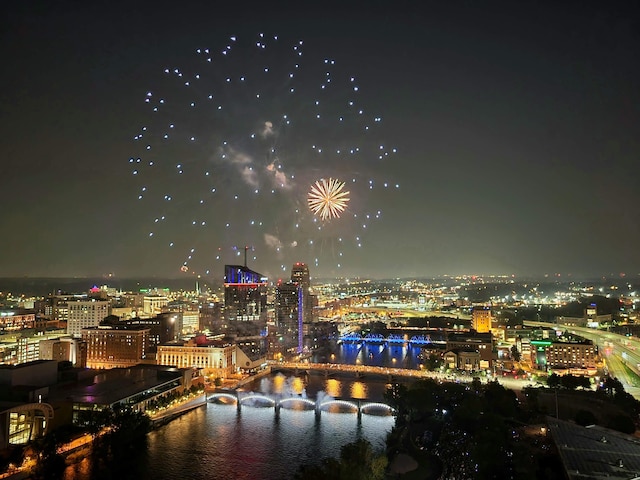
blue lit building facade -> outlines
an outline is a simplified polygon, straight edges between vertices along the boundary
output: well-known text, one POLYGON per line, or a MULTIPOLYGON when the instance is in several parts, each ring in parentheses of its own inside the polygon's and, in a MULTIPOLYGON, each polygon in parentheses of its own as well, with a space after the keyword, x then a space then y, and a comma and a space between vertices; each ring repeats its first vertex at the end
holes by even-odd
POLYGON ((264 321, 266 317, 267 291, 267 278, 261 274, 241 265, 225 265, 224 287, 225 291, 225 320, 230 322, 241 321, 264 321))

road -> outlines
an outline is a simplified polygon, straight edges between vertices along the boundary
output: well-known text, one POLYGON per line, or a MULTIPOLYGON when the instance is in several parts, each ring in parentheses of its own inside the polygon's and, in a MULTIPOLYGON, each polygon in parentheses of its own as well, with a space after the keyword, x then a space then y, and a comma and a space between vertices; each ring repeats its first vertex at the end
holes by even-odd
POLYGON ((633 337, 628 337, 610 332, 597 330, 585 327, 570 327, 549 323, 524 321, 526 326, 540 326, 565 330, 592 341, 598 346, 599 351, 605 362, 607 373, 621 381, 626 391, 640 400, 640 367, 640 339, 633 337))

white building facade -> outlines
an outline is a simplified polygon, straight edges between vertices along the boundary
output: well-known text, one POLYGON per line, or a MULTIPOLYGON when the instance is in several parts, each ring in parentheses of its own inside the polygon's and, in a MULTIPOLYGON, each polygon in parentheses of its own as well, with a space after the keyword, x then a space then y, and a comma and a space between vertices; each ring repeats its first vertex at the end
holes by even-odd
POLYGON ((68 302, 67 334, 77 338, 81 337, 82 328, 97 327, 103 319, 109 315, 109 301, 105 300, 85 299, 87 300, 77 300, 68 302))

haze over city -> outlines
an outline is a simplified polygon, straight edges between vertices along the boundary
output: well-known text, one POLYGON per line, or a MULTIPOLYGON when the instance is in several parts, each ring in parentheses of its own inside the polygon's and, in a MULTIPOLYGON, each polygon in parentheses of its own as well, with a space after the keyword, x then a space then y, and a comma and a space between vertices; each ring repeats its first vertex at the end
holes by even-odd
POLYGON ((153 2, 25 2, 4 6, 0 46, 3 60, 0 168, 4 203, 3 234, 0 239, 0 276, 200 276, 220 279, 225 264, 243 264, 244 246, 248 246, 248 266, 275 279, 297 261, 308 262, 314 277, 365 276, 384 278, 466 273, 488 274, 597 276, 615 274, 637 279, 640 190, 636 187, 640 110, 639 20, 637 5, 600 3, 438 2, 263 3, 153 2), (350 199, 338 218, 319 220, 308 207, 307 191, 322 178, 342 181, 350 199))

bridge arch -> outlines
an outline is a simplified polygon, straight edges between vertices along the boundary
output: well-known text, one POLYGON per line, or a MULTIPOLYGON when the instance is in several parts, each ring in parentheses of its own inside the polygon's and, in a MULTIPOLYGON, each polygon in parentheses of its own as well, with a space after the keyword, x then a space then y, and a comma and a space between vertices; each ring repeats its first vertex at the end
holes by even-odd
POLYGON ((359 406, 354 402, 344 400, 334 399, 332 400, 328 400, 321 403, 319 407, 321 409, 328 407, 332 405, 338 405, 342 407, 348 408, 354 411, 354 412, 358 412, 359 406))
POLYGON ((316 407, 316 402, 312 400, 306 398, 298 397, 289 397, 278 400, 278 405, 281 406, 284 404, 287 404, 295 402, 299 402, 314 408, 316 407))
POLYGON ((235 404, 238 400, 238 399, 235 395, 227 393, 214 393, 207 398, 210 400, 218 400, 223 398, 225 399, 232 400, 235 404))
POLYGON ((395 409, 389 405, 384 403, 376 402, 370 402, 360 405, 360 411, 364 413, 371 409, 384 410, 391 414, 395 413, 395 409))
POLYGON ((259 402, 267 403, 271 406, 275 406, 276 402, 273 398, 260 394, 250 394, 245 396, 239 397, 240 403, 245 404, 250 401, 256 400, 259 402))

